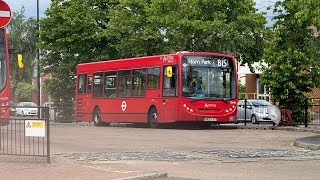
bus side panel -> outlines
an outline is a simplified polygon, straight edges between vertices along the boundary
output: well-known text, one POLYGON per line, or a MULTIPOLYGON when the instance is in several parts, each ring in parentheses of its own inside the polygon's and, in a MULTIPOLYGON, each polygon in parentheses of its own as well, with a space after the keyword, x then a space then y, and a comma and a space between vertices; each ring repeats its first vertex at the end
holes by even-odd
POLYGON ((100 106, 102 121, 107 122, 127 122, 138 123, 147 122, 147 118, 148 104, 146 101, 148 99, 142 98, 127 98, 125 99, 106 99, 103 101, 105 102, 100 104, 100 106))
POLYGON ((90 100, 89 101, 87 97, 86 98, 86 94, 82 94, 84 95, 78 95, 76 101, 76 119, 82 121, 91 121, 92 119, 92 114, 91 107, 87 105, 90 100))

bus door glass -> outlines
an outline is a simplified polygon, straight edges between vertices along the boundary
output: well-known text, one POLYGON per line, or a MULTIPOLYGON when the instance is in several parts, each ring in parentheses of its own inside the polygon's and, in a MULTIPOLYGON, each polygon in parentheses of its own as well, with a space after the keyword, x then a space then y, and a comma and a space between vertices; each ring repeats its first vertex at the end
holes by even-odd
POLYGON ((178 103, 177 99, 178 93, 178 73, 177 66, 164 66, 163 69, 163 87, 162 85, 163 90, 162 97, 163 97, 162 102, 162 106, 161 110, 163 115, 161 119, 161 113, 160 115, 161 121, 164 122, 174 122, 176 118, 176 113, 178 103))
POLYGON ((88 75, 86 75, 86 87, 85 98, 84 102, 85 100, 85 112, 86 112, 90 115, 91 112, 92 114, 92 107, 91 109, 92 101, 92 90, 93 84, 92 86, 93 81, 93 77, 88 75))
POLYGON ((84 117, 86 110, 86 94, 87 90, 86 81, 87 75, 85 74, 78 74, 77 94, 77 106, 76 104, 77 110, 76 108, 77 114, 77 118, 82 119, 86 117, 84 117))

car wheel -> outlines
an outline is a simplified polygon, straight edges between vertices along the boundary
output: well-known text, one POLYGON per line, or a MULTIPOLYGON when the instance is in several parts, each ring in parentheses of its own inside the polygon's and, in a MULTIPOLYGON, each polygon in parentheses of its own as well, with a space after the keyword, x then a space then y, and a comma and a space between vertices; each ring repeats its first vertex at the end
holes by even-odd
POLYGON ((258 122, 255 115, 252 115, 251 120, 253 124, 257 124, 258 122))
POLYGON ((151 108, 148 114, 148 121, 151 128, 159 128, 159 124, 157 120, 158 116, 157 113, 158 115, 156 108, 152 108, 152 110, 151 108))

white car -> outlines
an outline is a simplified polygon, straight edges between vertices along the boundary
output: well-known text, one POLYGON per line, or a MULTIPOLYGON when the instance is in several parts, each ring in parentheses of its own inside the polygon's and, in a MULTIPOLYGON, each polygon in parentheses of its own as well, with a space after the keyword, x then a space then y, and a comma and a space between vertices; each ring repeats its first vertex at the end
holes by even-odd
POLYGON ((36 104, 32 102, 21 102, 17 104, 16 111, 16 115, 19 116, 37 116, 38 114, 38 109, 36 104))
POLYGON ((244 121, 245 119, 251 121, 255 124, 261 122, 272 122, 278 125, 281 117, 281 115, 280 111, 278 107, 271 104, 267 101, 266 100, 252 99, 247 99, 246 106, 245 105, 245 100, 241 100, 238 102, 238 106, 237 117, 238 121, 244 121))

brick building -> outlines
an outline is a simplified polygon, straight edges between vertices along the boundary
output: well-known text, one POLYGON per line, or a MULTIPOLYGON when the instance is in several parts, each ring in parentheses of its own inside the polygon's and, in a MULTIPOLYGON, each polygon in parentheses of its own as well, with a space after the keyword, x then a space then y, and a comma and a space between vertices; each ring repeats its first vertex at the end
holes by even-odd
MULTIPOLYGON (((245 88, 246 86, 245 93, 245 97, 249 99, 264 99, 269 100, 270 98, 270 94, 268 90, 265 86, 260 83, 260 74, 245 74, 245 88)), ((312 92, 313 93, 306 93, 306 95, 313 99, 320 99, 320 88, 314 88, 312 92)))
MULTIPOLYGON (((270 94, 268 88, 261 84, 260 80, 260 76, 261 72, 257 71, 255 72, 257 73, 251 73, 248 67, 240 67, 239 65, 238 77, 239 75, 239 80, 241 84, 245 85, 245 95, 244 97, 248 99, 264 99, 269 100, 270 98, 270 94)), ((312 92, 313 93, 307 93, 305 94, 313 99, 318 99, 315 101, 320 101, 320 88, 314 88, 312 92)), ((254 66, 257 67, 257 65, 254 66)))

